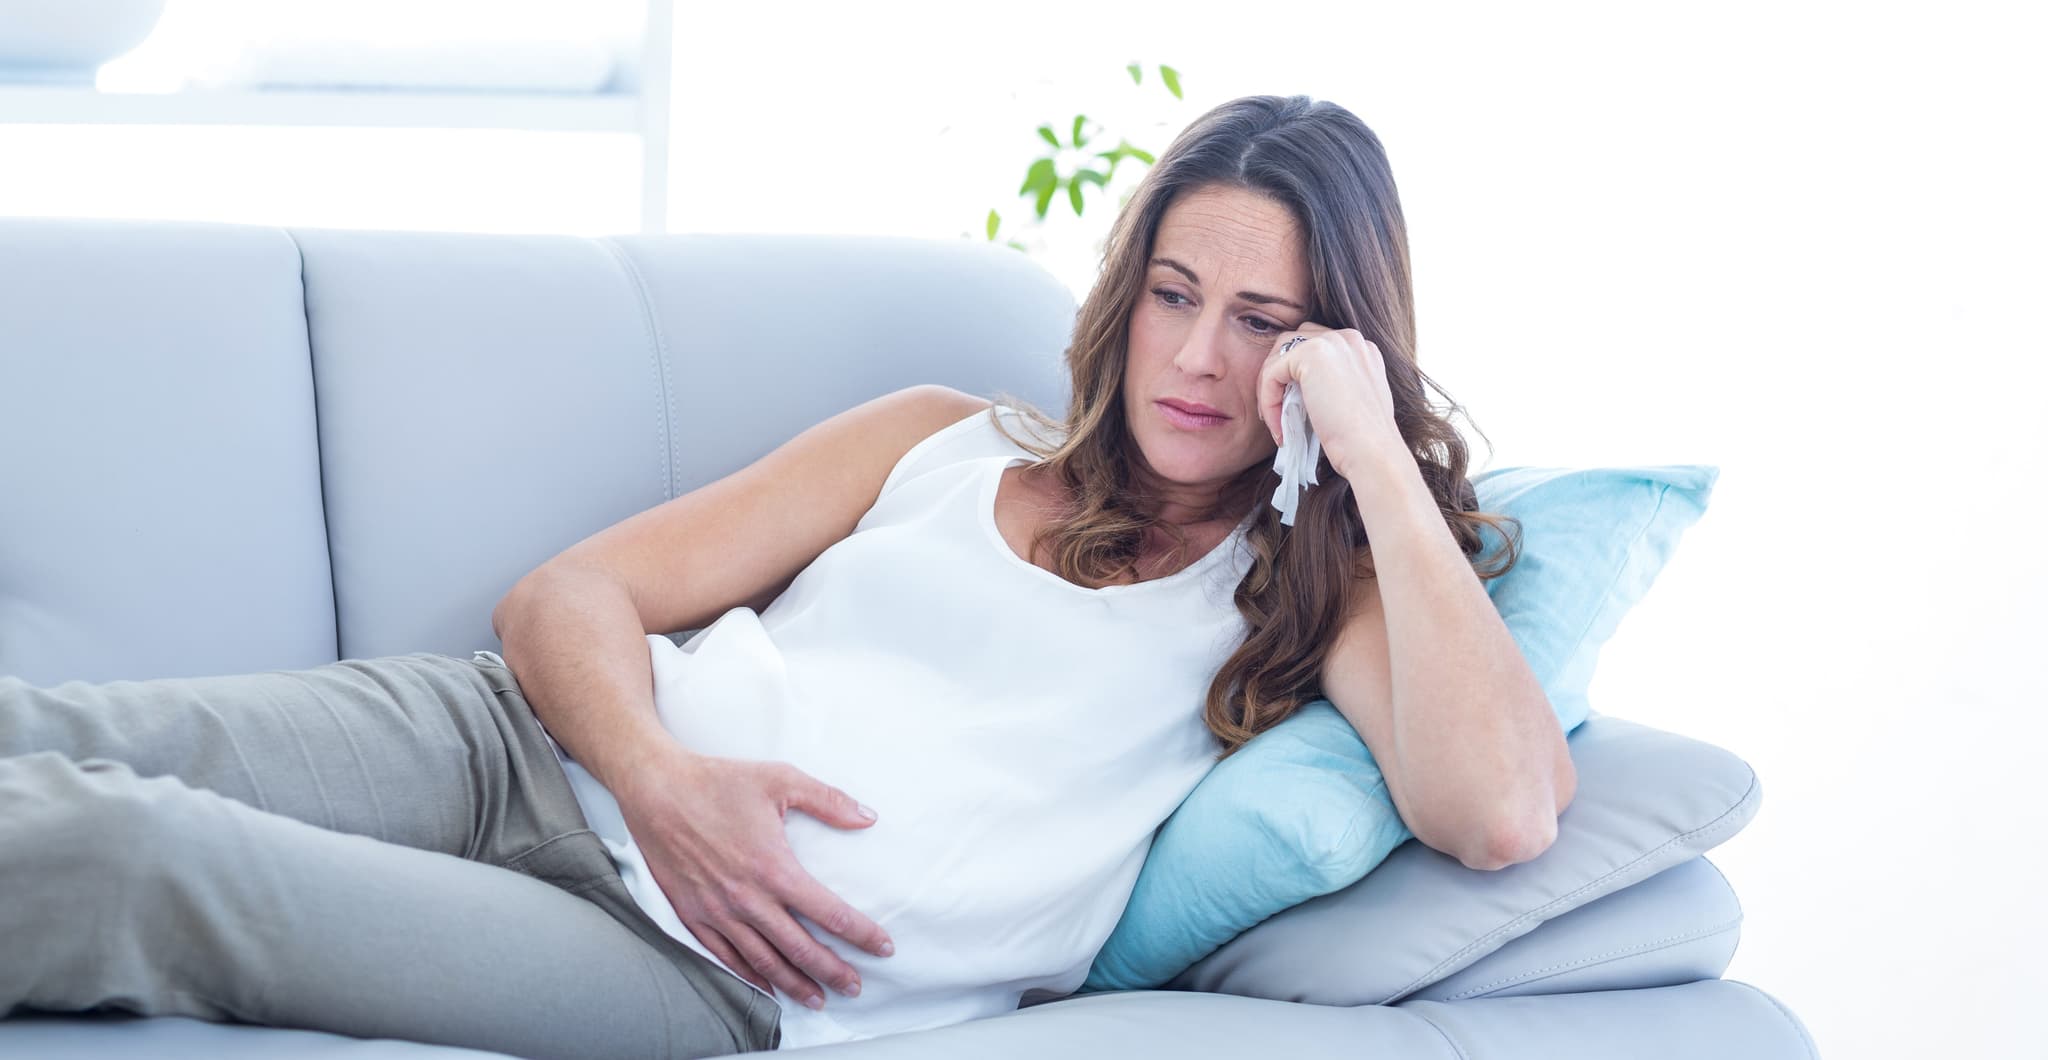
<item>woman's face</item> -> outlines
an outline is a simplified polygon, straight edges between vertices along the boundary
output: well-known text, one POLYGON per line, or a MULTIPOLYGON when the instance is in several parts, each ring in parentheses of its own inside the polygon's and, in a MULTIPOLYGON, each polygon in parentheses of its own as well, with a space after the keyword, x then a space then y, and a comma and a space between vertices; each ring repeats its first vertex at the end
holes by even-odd
POLYGON ((1185 486, 1183 503, 1195 504, 1254 463, 1271 460, 1277 449, 1256 410, 1257 378, 1279 335, 1307 320, 1311 284, 1302 235, 1290 209, 1269 197, 1239 188, 1214 185, 1185 192, 1168 207, 1155 235, 1142 290, 1130 317, 1123 397, 1125 417, 1145 459, 1172 497, 1175 483, 1185 486), (1224 418, 1185 419, 1162 404, 1167 401, 1213 408, 1224 418))

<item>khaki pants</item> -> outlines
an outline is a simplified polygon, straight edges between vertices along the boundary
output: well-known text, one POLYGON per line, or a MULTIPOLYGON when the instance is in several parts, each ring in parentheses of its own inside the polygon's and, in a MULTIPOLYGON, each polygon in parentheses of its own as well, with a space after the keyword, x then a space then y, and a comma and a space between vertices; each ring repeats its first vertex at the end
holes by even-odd
POLYGON ((592 831, 511 672, 487 652, 468 660, 421 653, 243 675, 35 686, 0 676, 0 1012, 110 1010, 281 1026, 480 1048, 526 1057, 700 1057, 774 1048, 781 1038, 776 1003, 666 934, 638 909, 592 831))

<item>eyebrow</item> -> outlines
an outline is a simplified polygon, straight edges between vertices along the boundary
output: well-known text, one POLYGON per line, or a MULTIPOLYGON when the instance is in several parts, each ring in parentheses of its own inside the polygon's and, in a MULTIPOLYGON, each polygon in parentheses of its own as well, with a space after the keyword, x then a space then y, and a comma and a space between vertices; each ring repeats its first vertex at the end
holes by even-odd
MULTIPOLYGON (((1256 304, 1279 304, 1288 306, 1300 311, 1306 312, 1304 307, 1293 301, 1276 296, 1247 291, 1239 291, 1237 297, 1256 304)), ((1154 257, 1152 263, 1173 268, 1186 276, 1189 281, 1199 285, 1201 281, 1190 268, 1172 259, 1163 257, 1154 257)))

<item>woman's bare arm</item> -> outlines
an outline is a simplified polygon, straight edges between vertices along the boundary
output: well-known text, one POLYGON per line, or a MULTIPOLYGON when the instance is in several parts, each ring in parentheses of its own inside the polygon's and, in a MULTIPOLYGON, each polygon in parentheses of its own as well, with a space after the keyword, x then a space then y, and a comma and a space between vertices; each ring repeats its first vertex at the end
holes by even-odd
POLYGON ((778 818, 730 801, 736 788, 801 808, 842 827, 861 827, 853 797, 791 770, 748 770, 691 752, 660 726, 646 635, 702 627, 736 605, 763 608, 824 550, 850 534, 897 463, 918 442, 990 403, 943 386, 916 386, 876 398, 810 428, 745 469, 617 523, 579 542, 522 578, 494 609, 493 624, 523 694, 551 735, 618 799, 660 885, 694 934, 736 970, 752 964, 799 998, 814 990, 794 967, 840 985, 853 971, 788 917, 784 906, 796 907, 820 923, 845 923, 847 939, 879 953, 887 934, 790 865, 778 818), (730 821, 693 820, 677 791, 699 787, 728 800, 730 821), (781 888, 772 896, 742 866, 774 866, 781 888), (706 924, 728 932, 732 942, 707 936, 706 924))

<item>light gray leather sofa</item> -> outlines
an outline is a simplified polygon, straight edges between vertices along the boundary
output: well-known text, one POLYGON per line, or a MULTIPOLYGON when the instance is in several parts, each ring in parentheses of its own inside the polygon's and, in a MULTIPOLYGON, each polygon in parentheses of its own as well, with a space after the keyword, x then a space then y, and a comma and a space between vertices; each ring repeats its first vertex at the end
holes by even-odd
MULTIPOLYGON (((1060 358, 1075 309, 1068 292, 1018 252, 985 244, 881 238, 715 235, 604 238, 362 232, 180 223, 0 218, 0 671, 37 683, 237 673, 425 650, 460 656, 496 645, 491 607, 522 573, 588 533, 732 471, 824 417, 893 388, 928 381, 1065 408, 1060 358)), ((1052 999, 988 1020, 816 1050, 834 1058, 1241 1056, 1746 1060, 1817 1055, 1802 1024, 1767 993, 1720 977, 1735 949, 1742 912, 1725 878, 1701 855, 1743 827, 1760 805, 1758 779, 1737 756, 1697 741, 1596 712, 1570 738, 1581 781, 1554 846, 1537 860, 1489 874, 1410 841, 1358 884, 1269 918, 1160 989, 1052 999)), ((31 1014, 0 1021, 0 1056, 458 1056, 466 1050, 175 1018, 31 1014)))

